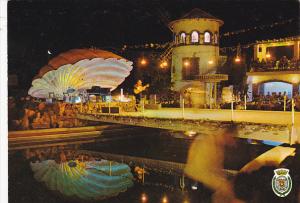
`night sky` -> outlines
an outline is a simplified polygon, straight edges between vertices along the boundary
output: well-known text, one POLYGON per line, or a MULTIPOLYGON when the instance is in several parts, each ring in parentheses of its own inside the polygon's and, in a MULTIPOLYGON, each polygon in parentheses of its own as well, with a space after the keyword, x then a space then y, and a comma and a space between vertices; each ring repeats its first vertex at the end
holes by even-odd
POLYGON ((256 30, 236 35, 221 38, 221 46, 236 46, 238 42, 243 44, 262 39, 270 39, 299 35, 299 5, 297 1, 282 1, 275 3, 271 1, 222 1, 212 0, 208 1, 192 0, 154 0, 150 1, 142 0, 53 0, 41 0, 21 1, 13 0, 8 3, 8 72, 18 74, 21 87, 28 88, 33 78, 41 67, 46 64, 49 59, 62 52, 74 48, 82 48, 95 47, 109 50, 121 48, 125 44, 129 45, 151 43, 164 43, 172 40, 172 34, 166 25, 170 21, 178 18, 196 7, 200 8, 223 20, 225 23, 221 29, 221 33, 262 25, 293 19, 291 23, 262 30, 256 30), (51 50, 52 55, 47 55, 47 50, 51 50))

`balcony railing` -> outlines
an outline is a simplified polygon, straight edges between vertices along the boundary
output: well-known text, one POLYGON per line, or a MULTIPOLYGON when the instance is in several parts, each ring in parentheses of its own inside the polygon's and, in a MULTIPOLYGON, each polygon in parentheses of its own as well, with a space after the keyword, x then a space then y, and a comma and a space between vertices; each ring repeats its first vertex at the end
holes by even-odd
POLYGON ((259 62, 255 61, 251 63, 250 68, 250 72, 264 72, 283 71, 300 71, 300 60, 288 60, 284 61, 280 60, 279 61, 275 61, 259 62))

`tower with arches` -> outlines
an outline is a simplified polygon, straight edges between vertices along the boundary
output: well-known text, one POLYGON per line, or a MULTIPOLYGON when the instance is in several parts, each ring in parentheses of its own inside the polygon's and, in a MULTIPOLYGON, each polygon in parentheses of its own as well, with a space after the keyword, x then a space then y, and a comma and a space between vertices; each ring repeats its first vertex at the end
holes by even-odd
POLYGON ((216 104, 217 96, 217 83, 228 78, 226 77, 215 74, 219 61, 219 28, 223 25, 223 21, 200 9, 195 8, 179 19, 170 22, 169 27, 173 33, 173 44, 171 70, 171 78, 173 85, 173 89, 180 92, 186 99, 187 105, 193 107, 201 107, 212 103, 216 104), (213 99, 215 101, 209 101, 213 99))

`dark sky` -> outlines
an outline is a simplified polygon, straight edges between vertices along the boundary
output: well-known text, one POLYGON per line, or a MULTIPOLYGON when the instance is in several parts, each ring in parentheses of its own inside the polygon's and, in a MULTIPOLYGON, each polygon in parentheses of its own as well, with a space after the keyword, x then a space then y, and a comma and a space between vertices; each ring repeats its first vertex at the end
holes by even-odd
POLYGON ((249 32, 221 39, 221 46, 235 46, 238 42, 242 44, 261 39, 271 39, 281 37, 299 35, 299 4, 295 1, 261 1, 222 1, 212 0, 208 1, 192 0, 112 0, 29 0, 13 0, 8 3, 8 73, 18 73, 22 85, 29 87, 32 78, 38 71, 50 58, 64 51, 74 48, 96 47, 101 48, 121 47, 125 44, 142 44, 152 42, 169 42, 173 37, 166 25, 168 21, 176 19, 196 7, 200 8, 223 20, 225 24, 221 29, 221 33, 272 23, 289 19, 295 19, 291 23, 269 29, 249 32), (52 53, 51 57, 47 53, 48 48, 52 53))

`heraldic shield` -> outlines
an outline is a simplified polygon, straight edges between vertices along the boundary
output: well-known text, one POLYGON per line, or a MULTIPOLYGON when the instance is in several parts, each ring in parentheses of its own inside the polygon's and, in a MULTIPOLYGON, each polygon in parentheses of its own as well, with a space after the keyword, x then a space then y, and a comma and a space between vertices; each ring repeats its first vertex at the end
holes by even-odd
POLYGON ((290 192, 292 188, 292 180, 289 174, 289 170, 284 168, 281 168, 274 170, 274 175, 272 179, 272 188, 275 194, 280 197, 286 197, 290 192))

